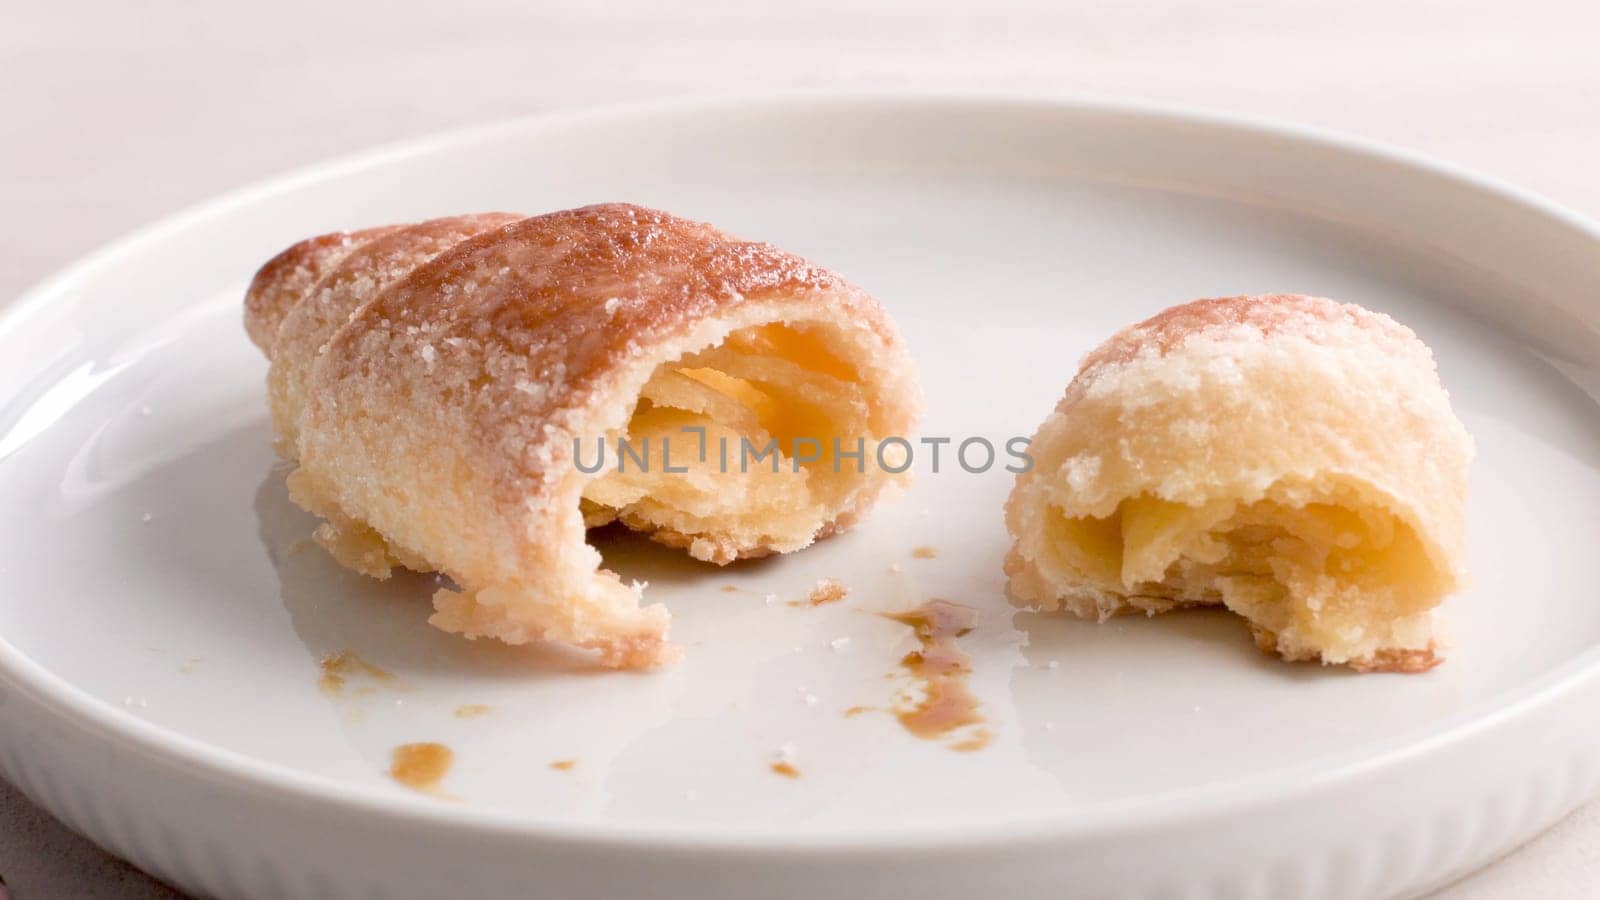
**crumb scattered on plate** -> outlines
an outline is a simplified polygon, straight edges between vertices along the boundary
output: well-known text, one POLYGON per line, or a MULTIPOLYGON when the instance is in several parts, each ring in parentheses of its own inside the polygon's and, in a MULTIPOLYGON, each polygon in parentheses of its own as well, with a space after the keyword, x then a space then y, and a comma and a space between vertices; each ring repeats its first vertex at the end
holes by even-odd
POLYGON ((849 588, 837 579, 825 578, 818 581, 807 595, 807 600, 811 606, 818 606, 839 601, 845 598, 849 592, 849 588))
POLYGON ((438 743, 424 742, 401 745, 392 752, 389 774, 395 781, 411 789, 427 793, 435 792, 453 764, 454 755, 450 748, 438 743))
POLYGON ((795 779, 799 778, 801 773, 795 765, 796 749, 793 743, 786 742, 777 749, 774 760, 770 763, 770 770, 774 773, 788 778, 795 779))
POLYGON ((318 683, 323 692, 332 696, 340 696, 351 677, 363 676, 382 682, 393 682, 397 679, 393 673, 366 661, 353 650, 344 650, 324 656, 319 664, 321 674, 318 683))

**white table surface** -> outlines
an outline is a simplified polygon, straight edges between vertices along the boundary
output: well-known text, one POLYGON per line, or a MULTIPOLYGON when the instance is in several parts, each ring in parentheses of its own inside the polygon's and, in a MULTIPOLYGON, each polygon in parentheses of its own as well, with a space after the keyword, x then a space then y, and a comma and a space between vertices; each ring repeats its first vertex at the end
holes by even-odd
MULTIPOLYGON (((245 182, 365 146, 468 124, 563 107, 699 93, 836 87, 994 89, 1129 98, 1261 115, 1330 128, 1410 147, 1532 189, 1600 218, 1600 5, 1591 0, 1340 0, 1199 0, 961 3, 944 0, 757 2, 512 3, 499 0, 397 0, 346 4, 293 0, 238 5, 162 0, 19 2, 0 9, 0 205, 11 224, 0 230, 0 303, 87 251, 137 225, 245 182)), ((170 896, 173 892, 71 833, 0 780, 0 871, 18 899, 170 896)), ((1583 808, 1535 841, 1437 895, 1448 900, 1515 897, 1556 899, 1600 896, 1600 802, 1583 808)))

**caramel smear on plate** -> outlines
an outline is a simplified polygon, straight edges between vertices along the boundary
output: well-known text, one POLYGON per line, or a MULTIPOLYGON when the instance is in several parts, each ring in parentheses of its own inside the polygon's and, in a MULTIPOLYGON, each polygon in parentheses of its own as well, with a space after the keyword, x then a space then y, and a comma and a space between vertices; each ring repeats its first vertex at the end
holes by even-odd
POLYGON ((741 591, 741 588, 735 585, 729 584, 721 587, 720 590, 725 593, 736 593, 741 591))
POLYGON ((966 733, 949 746, 953 751, 970 752, 986 746, 990 739, 989 731, 980 727, 985 721, 980 713, 981 702, 968 690, 967 681, 971 671, 971 658, 958 644, 958 639, 971 631, 976 621, 976 611, 969 607, 939 599, 934 599, 906 612, 885 614, 889 618, 913 628, 922 648, 902 657, 901 664, 922 685, 921 699, 914 701, 902 697, 894 711, 901 725, 910 733, 923 739, 942 739, 964 729, 966 733))
POLYGON ((770 764, 770 770, 774 773, 787 778, 794 779, 798 779, 802 773, 791 763, 786 761, 777 761, 770 764))
POLYGON ((549 768, 560 771, 571 771, 577 763, 577 759, 566 759, 552 762, 549 764, 549 768))
POLYGON ((411 789, 426 793, 438 793, 438 787, 451 768, 454 756, 449 747, 436 743, 426 742, 407 744, 397 747, 392 754, 389 774, 394 780, 411 789))
POLYGON ((363 659, 354 651, 346 650, 324 656, 320 663, 321 674, 318 683, 321 690, 332 697, 341 695, 350 678, 357 676, 364 676, 380 682, 392 682, 397 679, 394 674, 363 659))
POLYGON ((482 704, 468 704, 457 707, 454 711, 454 717, 460 719, 471 719, 483 717, 493 712, 493 707, 482 704))
POLYGON ((938 553, 937 548, 930 546, 924 545, 916 547, 912 551, 912 556, 917 559, 932 559, 937 557, 938 553))

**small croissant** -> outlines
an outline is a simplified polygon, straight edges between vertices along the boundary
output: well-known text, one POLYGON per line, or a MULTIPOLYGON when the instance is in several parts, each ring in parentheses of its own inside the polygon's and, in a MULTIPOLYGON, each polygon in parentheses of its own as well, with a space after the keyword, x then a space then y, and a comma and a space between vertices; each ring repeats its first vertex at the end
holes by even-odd
POLYGON ((915 365, 892 320, 871 296, 845 279, 769 244, 743 241, 706 224, 631 205, 607 204, 530 217, 493 212, 319 236, 292 246, 261 267, 244 300, 247 332, 269 359, 268 400, 280 453, 296 465, 287 481, 294 502, 325 519, 315 538, 341 564, 381 580, 398 567, 446 574, 455 585, 436 592, 431 624, 450 632, 520 644, 540 639, 594 651, 605 666, 644 669, 672 660, 668 611, 660 605, 641 606, 641 588, 604 569, 585 529, 614 521, 713 564, 794 551, 858 523, 887 487, 906 477, 872 463, 877 441, 910 432, 923 406, 915 365))

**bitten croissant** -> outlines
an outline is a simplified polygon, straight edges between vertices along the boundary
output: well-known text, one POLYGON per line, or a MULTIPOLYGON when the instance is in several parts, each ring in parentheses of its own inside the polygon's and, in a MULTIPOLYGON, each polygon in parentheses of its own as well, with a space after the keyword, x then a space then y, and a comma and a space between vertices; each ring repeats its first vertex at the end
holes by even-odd
POLYGON ((1035 466, 1020 477, 1007 506, 1007 524, 1015 542, 1005 565, 1016 600, 1099 620, 1128 611, 1154 613, 1189 605, 1221 604, 1246 618, 1259 646, 1291 660, 1316 660, 1363 670, 1422 671, 1443 658, 1433 609, 1462 584, 1468 468, 1475 449, 1438 379, 1431 352, 1409 329, 1382 314, 1320 298, 1279 295, 1202 300, 1173 308, 1117 334, 1086 357, 1060 403, 1029 445, 1035 466))
POLYGON ((586 527, 617 521, 712 563, 796 550, 858 522, 897 476, 870 463, 876 440, 909 432, 922 407, 915 368, 898 330, 876 301, 841 277, 769 244, 743 241, 705 224, 630 205, 608 204, 532 217, 487 213, 317 237, 291 247, 260 269, 246 296, 246 330, 270 360, 269 403, 281 453, 298 465, 288 478, 292 499, 325 519, 316 538, 343 565, 382 579, 396 566, 445 573, 456 586, 438 591, 431 623, 447 631, 520 643, 543 639, 594 650, 609 667, 648 667, 671 659, 666 609, 640 605, 642 585, 622 583, 586 542, 586 527))

